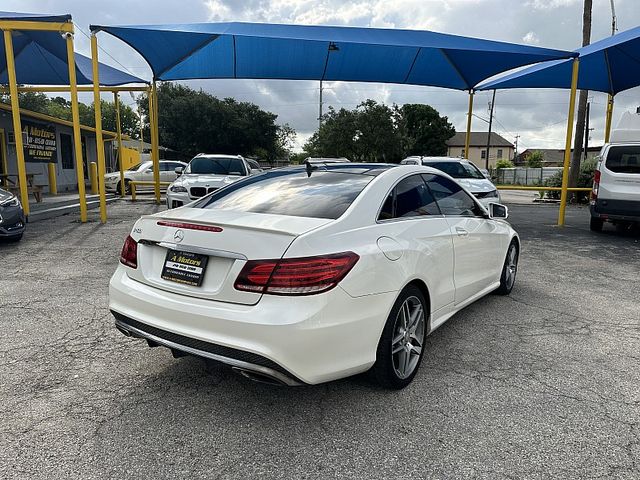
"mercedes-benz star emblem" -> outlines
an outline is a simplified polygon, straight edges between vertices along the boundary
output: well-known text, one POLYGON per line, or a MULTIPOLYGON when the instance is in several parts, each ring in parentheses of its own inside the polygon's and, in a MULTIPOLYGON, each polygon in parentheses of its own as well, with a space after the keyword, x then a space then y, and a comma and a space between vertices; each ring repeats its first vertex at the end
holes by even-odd
POLYGON ((180 243, 184 238, 184 234, 183 230, 177 230, 174 234, 174 238, 175 242, 180 243))

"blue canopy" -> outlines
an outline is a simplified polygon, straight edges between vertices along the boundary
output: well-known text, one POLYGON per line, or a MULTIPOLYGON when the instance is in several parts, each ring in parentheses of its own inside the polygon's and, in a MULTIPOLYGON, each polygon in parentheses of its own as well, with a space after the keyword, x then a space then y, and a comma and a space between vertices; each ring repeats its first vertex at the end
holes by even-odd
MULTIPOLYGON (((580 60, 578 82, 578 89, 598 91, 614 95, 620 92, 640 85, 640 27, 636 27, 576 50, 580 60)), ((523 88, 556 88, 571 89, 572 62, 568 60, 557 60, 543 63, 526 68, 479 85, 477 89, 481 90, 523 88)))
POLYGON ((498 73, 528 64, 573 56, 570 52, 457 36, 425 31, 367 28, 243 23, 218 23, 170 25, 91 26, 92 31, 105 31, 124 41, 141 54, 149 64, 156 80, 173 80, 219 78, 245 78, 377 82, 436 86, 464 90, 472 89, 477 83, 498 73))
MULTIPOLYGON (((67 59, 66 42, 57 31, 14 30, 12 36, 16 66, 17 83, 27 85, 69 85, 67 59)), ((144 83, 144 80, 101 63, 99 69, 100 85, 112 86, 133 83, 144 83)), ((70 15, 57 16, 6 12, 0 12, 0 20, 18 20, 52 22, 65 22, 71 19, 70 15)), ((75 53, 77 85, 87 85, 93 83, 91 58, 75 53)), ((0 44, 0 84, 8 84, 5 46, 3 38, 0 44)))

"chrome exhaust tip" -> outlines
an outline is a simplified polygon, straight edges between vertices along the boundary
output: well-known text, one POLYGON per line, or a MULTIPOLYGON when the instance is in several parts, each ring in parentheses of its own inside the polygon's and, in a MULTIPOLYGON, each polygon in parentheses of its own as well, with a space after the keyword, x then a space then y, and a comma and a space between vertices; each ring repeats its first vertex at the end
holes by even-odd
POLYGON ((232 367, 233 371, 251 380, 259 383, 263 383, 278 386, 285 386, 286 384, 278 379, 265 374, 236 367, 232 367))

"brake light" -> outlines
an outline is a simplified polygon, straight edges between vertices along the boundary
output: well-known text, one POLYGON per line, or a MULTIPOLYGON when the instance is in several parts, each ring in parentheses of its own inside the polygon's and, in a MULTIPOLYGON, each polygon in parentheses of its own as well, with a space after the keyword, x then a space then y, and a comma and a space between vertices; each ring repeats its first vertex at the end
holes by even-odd
POLYGON ((327 291, 335 287, 349 272, 359 259, 358 255, 352 252, 345 252, 336 254, 312 257, 271 260, 251 260, 246 263, 235 282, 234 286, 237 290, 278 295, 309 295, 327 291))
POLYGON ((120 257, 120 262, 123 264, 132 268, 137 268, 137 242, 129 235, 126 239, 123 246, 120 257))
POLYGON ((169 221, 158 221, 156 225, 171 227, 181 229, 185 229, 201 231, 216 232, 222 232, 223 230, 221 227, 181 222, 169 221))
POLYGON ((594 175, 593 185, 591 195, 591 202, 595 204, 595 200, 597 200, 598 193, 600 180, 601 178, 601 173, 599 170, 595 170, 594 175))

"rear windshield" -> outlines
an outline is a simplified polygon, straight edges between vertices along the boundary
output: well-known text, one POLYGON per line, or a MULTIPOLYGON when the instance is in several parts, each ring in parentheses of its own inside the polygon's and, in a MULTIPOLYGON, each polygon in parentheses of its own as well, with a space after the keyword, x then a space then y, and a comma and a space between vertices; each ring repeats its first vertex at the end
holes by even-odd
POLYGON ((625 173, 640 174, 640 145, 634 145, 632 146, 613 146, 609 148, 606 161, 606 168, 615 173, 625 173))
POLYGON ((205 198, 201 203, 193 205, 197 208, 231 210, 247 212, 318 218, 336 219, 342 215, 364 188, 375 177, 366 175, 325 171, 314 171, 309 177, 304 169, 294 171, 288 170, 275 171, 248 178, 230 185, 205 198))
POLYGON ((236 157, 206 157, 197 157, 191 160, 184 173, 187 174, 204 174, 227 175, 238 175, 242 176, 246 175, 244 163, 242 160, 236 157))
POLYGON ((453 161, 449 162, 425 162, 424 165, 435 168, 446 173, 454 178, 459 178, 484 179, 485 177, 479 169, 470 163, 456 162, 453 161))

